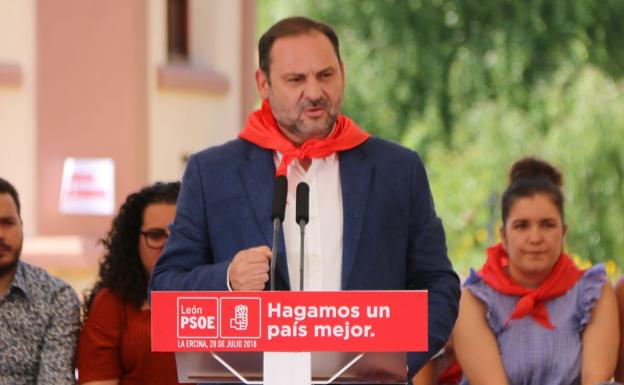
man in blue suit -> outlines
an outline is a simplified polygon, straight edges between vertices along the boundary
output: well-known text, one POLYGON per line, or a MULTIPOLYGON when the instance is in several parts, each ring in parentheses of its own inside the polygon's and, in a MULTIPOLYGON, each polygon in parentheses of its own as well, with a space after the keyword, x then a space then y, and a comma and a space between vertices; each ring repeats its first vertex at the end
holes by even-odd
POLYGON ((440 219, 436 215, 425 169, 417 154, 396 144, 371 137, 340 112, 345 82, 344 67, 340 57, 338 39, 331 27, 305 18, 296 17, 279 21, 263 35, 259 43, 260 68, 256 73, 256 82, 263 101, 262 108, 252 114, 239 139, 195 154, 190 159, 184 176, 175 219, 165 250, 154 268, 151 283, 151 290, 263 290, 269 278, 272 235, 271 205, 275 175, 287 175, 289 184, 285 220, 278 244, 276 289, 299 289, 299 228, 295 221, 295 187, 300 180, 310 184, 310 221, 307 228, 304 289, 312 290, 429 290, 429 352, 408 354, 409 377, 445 344, 458 314, 459 281, 447 256, 444 233, 440 219))

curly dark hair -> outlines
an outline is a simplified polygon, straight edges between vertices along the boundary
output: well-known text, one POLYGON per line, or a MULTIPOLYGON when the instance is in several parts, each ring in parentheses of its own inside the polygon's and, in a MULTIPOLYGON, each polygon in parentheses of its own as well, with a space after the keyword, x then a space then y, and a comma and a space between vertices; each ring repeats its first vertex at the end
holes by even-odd
POLYGON ((100 289, 107 288, 121 296, 124 301, 128 301, 140 309, 147 297, 147 289, 149 277, 142 265, 139 253, 139 238, 143 220, 144 209, 150 204, 161 203, 175 204, 180 190, 180 182, 159 182, 143 188, 138 192, 130 194, 114 219, 111 228, 106 238, 99 241, 108 250, 100 262, 98 279, 92 289, 85 292, 85 301, 82 315, 86 318, 95 298, 100 289))

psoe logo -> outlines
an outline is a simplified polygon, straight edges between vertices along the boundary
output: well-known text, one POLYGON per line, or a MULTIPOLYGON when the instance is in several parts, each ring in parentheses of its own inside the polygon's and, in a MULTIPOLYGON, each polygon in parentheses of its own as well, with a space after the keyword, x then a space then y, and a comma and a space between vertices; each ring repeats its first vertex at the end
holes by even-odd
POLYGON ((254 338, 256 339, 261 337, 261 299, 252 297, 226 297, 220 299, 221 316, 220 327, 220 334, 221 338, 254 338))
POLYGON ((241 331, 245 331, 248 329, 249 321, 248 323, 249 311, 247 305, 236 305, 234 311, 234 317, 230 319, 230 328, 241 331))
POLYGON ((179 297, 177 300, 177 334, 178 338, 216 338, 218 335, 218 324, 219 320, 218 313, 218 300, 214 297, 204 298, 206 297, 179 297))

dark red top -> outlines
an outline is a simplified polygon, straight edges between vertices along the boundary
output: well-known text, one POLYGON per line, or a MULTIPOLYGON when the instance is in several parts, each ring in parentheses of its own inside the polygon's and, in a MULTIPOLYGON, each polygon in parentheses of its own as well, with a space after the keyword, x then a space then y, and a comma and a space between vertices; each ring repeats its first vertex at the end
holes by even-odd
POLYGON ((120 296, 107 289, 102 289, 96 296, 85 323, 81 331, 78 345, 77 364, 79 375, 78 383, 82 384, 86 382, 119 379, 119 385, 140 385, 144 384, 159 385, 167 385, 178 384, 176 370, 174 353, 151 352, 150 318, 151 314, 150 310, 141 310, 122 300, 120 296))

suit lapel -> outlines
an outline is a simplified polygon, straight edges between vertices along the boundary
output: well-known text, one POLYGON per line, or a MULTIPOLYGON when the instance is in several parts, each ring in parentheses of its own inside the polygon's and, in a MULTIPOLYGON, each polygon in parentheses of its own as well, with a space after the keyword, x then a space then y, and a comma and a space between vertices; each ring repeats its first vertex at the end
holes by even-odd
POLYGON ((360 145, 356 148, 349 151, 341 152, 339 160, 343 207, 343 252, 342 275, 342 290, 346 289, 351 272, 358 252, 357 247, 361 232, 366 210, 366 206, 372 175, 372 165, 364 156, 364 151, 360 145))
MULTIPOLYGON (((251 144, 248 154, 248 162, 241 165, 240 170, 244 185, 250 202, 255 214, 256 219, 267 245, 273 247, 272 243, 273 225, 271 220, 272 198, 274 186, 275 168, 272 151, 263 149, 251 144)), ((283 231, 281 228, 278 238, 278 251, 277 270, 284 279, 287 286, 289 286, 288 271, 283 231)))

